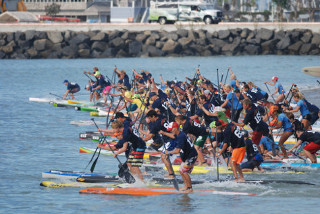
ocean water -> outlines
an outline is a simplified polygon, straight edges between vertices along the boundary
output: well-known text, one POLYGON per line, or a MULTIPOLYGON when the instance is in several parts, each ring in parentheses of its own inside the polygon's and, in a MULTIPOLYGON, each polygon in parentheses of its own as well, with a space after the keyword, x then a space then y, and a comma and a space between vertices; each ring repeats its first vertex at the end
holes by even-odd
MULTIPOLYGON (((256 196, 204 195, 191 194, 185 195, 170 195, 141 197, 121 196, 85 195, 78 194, 81 188, 72 188, 52 189, 39 186, 42 180, 41 173, 52 169, 67 170, 84 170, 91 157, 91 154, 79 154, 79 146, 95 147, 95 142, 79 140, 79 132, 96 130, 93 126, 79 126, 71 125, 70 121, 89 120, 91 116, 86 112, 78 112, 72 109, 56 108, 49 104, 29 102, 29 97, 51 97, 49 93, 62 95, 66 89, 62 82, 66 79, 79 83, 82 89, 79 93, 80 99, 88 99, 88 95, 83 88, 89 79, 82 74, 82 70, 91 71, 94 66, 99 67, 102 73, 111 77, 114 66, 126 70, 131 79, 132 74, 131 69, 144 69, 152 73, 157 82, 161 73, 165 80, 179 79, 184 80, 186 76, 190 77, 194 75, 196 67, 200 64, 200 70, 203 75, 213 81, 217 82, 217 70, 225 77, 229 65, 240 81, 252 81, 261 88, 266 89, 262 82, 270 80, 272 76, 277 76, 287 91, 293 82, 305 91, 306 98, 319 105, 319 97, 320 85, 316 82, 317 78, 306 75, 301 72, 302 67, 319 65, 320 56, 246 56, 230 57, 221 56, 215 57, 155 58, 88 59, 66 60, 0 60, 0 158, 1 162, 0 167, 0 213, 7 213, 148 213, 246 213, 250 212, 263 213, 316 213, 319 205, 320 170, 314 169, 304 169, 305 173, 259 174, 251 174, 245 175, 245 179, 268 179, 306 181, 316 185, 271 184, 266 185, 238 184, 232 182, 214 183, 208 183, 193 187, 229 191, 255 192, 256 196)), ((117 172, 117 161, 110 156, 100 156, 95 172, 117 172)), ((215 179, 214 173, 207 175, 192 175, 192 179, 215 179)), ((103 118, 97 118, 96 121, 103 121, 103 118)), ((273 91, 273 87, 268 87, 273 91)))

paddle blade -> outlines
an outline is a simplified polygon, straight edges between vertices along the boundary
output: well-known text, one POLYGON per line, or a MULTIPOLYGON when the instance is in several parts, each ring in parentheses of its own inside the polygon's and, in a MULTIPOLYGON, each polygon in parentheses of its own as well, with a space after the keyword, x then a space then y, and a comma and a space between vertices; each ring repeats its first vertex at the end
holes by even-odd
POLYGON ((179 187, 178 182, 175 175, 172 165, 170 158, 170 154, 169 154, 167 159, 168 159, 170 170, 172 171, 174 178, 173 182, 174 188, 178 191, 179 191, 179 187))
POLYGON ((98 156, 93 163, 90 169, 90 170, 92 174, 94 170, 99 156, 98 156))
POLYGON ((131 174, 129 170, 126 162, 123 164, 119 164, 119 168, 118 175, 120 178, 124 178, 126 182, 132 184, 130 183, 135 183, 135 179, 131 174))

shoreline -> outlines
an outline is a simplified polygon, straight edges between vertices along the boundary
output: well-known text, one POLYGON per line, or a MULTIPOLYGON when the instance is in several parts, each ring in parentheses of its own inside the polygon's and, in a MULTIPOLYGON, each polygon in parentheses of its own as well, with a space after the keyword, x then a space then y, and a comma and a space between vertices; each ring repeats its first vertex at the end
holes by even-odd
POLYGON ((273 22, 220 22, 219 24, 207 25, 201 22, 182 22, 174 24, 161 25, 157 23, 113 23, 0 23, 0 33, 7 32, 24 32, 29 30, 44 31, 68 31, 66 30, 77 32, 102 31, 116 31, 114 30, 122 31, 124 30, 140 32, 148 30, 153 31, 164 31, 171 32, 175 31, 179 29, 194 30, 205 30, 212 33, 213 32, 223 30, 227 30, 240 28, 242 29, 246 28, 250 30, 258 30, 264 28, 270 30, 281 31, 279 30, 287 31, 297 29, 306 29, 316 33, 320 33, 320 22, 273 22))

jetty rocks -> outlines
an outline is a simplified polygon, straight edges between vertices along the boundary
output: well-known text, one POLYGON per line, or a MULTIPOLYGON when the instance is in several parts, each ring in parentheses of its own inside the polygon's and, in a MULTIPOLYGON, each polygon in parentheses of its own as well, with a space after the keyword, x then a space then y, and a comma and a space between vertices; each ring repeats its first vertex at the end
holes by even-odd
POLYGON ((68 31, 62 32, 53 32, 31 31, 20 32, 0 33, 0 59, 36 59, 59 58, 100 58, 123 57, 140 57, 185 56, 246 55, 320 55, 320 34, 306 29, 297 29, 289 31, 277 31, 265 29, 254 30, 240 29, 221 30, 213 32, 209 32, 205 30, 192 30, 178 29, 172 32, 160 31, 148 31, 136 32, 124 30, 125 31, 101 31, 79 32, 68 31))

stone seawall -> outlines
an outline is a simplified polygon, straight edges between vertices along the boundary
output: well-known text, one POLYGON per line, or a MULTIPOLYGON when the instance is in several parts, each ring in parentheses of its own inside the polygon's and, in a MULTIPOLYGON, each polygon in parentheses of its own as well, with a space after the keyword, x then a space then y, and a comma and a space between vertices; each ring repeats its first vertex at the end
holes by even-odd
POLYGON ((179 29, 175 31, 136 31, 138 32, 124 30, 120 31, 98 31, 80 32, 66 31, 62 32, 56 31, 34 31, 30 30, 23 32, 4 32, 0 33, 0 59, 36 59, 59 58, 97 58, 120 57, 150 57, 173 56, 191 56, 238 55, 264 55, 268 54, 285 55, 320 55, 320 34, 307 29, 299 29, 284 31, 269 30, 264 28, 255 30, 236 28, 238 29, 223 30, 211 32, 202 29, 194 30, 179 29))

